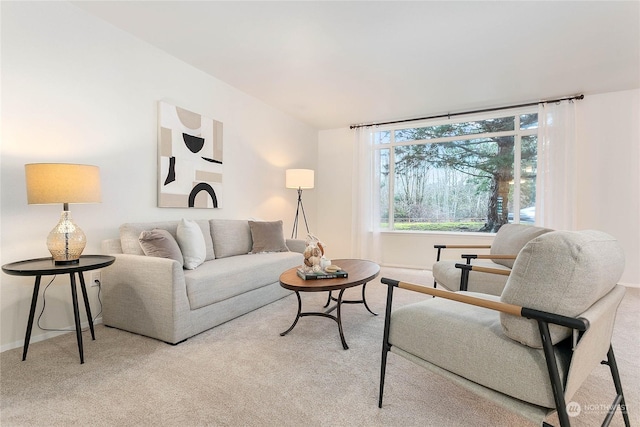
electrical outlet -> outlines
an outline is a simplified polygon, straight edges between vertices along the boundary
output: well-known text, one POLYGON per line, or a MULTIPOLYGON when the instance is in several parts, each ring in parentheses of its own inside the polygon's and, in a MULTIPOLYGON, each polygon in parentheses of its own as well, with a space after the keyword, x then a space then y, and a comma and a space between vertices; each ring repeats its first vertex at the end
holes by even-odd
POLYGON ((91 272, 91 282, 90 286, 93 287, 98 286, 101 282, 101 272, 100 270, 96 270, 91 272))

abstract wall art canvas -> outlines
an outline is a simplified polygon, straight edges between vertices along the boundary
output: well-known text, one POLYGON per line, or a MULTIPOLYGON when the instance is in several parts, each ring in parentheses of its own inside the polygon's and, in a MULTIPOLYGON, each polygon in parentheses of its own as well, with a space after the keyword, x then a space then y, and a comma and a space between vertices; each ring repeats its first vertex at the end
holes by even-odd
POLYGON ((159 114, 158 151, 158 207, 209 208, 221 208, 223 192, 223 123, 173 105, 160 101, 158 106, 159 114))

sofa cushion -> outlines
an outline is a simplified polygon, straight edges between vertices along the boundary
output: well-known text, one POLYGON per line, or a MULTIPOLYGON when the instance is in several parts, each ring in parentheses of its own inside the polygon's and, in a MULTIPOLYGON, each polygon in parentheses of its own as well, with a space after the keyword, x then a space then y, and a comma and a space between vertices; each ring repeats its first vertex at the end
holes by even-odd
POLYGON ((177 241, 184 259, 184 268, 191 270, 196 268, 203 263, 206 257, 206 246, 203 234, 199 226, 195 221, 182 219, 177 227, 177 241))
MULTIPOLYGON (((139 236, 142 231, 151 230, 155 228, 160 229, 164 229, 170 232, 174 238, 177 237, 177 229, 178 221, 162 221, 158 222, 126 223, 121 225, 119 230, 122 249, 122 253, 136 255, 145 255, 138 240, 139 236)), ((215 258, 209 220, 195 220, 202 230, 207 251, 206 260, 215 258)))
POLYGON ((280 274, 290 268, 300 265, 303 261, 302 254, 294 252, 278 252, 280 253, 247 254, 223 258, 205 262, 195 270, 185 270, 185 281, 190 307, 193 310, 228 299, 251 290, 278 282, 280 274))
MULTIPOLYGON (((548 377, 537 374, 547 369, 543 350, 521 345, 506 336, 500 324, 500 317, 497 311, 440 298, 431 298, 424 301, 403 306, 395 310, 391 316, 389 343, 428 362, 465 378, 524 401, 548 408, 554 407, 554 398, 548 377)), ((557 349, 557 357, 561 378, 565 378, 568 367, 570 348, 557 349)), ((470 292, 461 292, 475 297, 497 301, 498 297, 470 292)))
MULTIPOLYGON (((529 225, 517 224, 504 224, 499 229, 491 246, 490 254, 503 255, 517 255, 524 246, 531 240, 541 235, 553 230, 529 225)), ((512 269, 515 260, 501 259, 497 259, 493 262, 512 269)))
POLYGON ((172 259, 178 261, 182 267, 183 263, 183 257, 179 246, 175 239, 167 230, 161 229, 155 229, 148 231, 142 231, 139 237, 139 241, 143 251, 146 256, 165 258, 172 259))
POLYGON ((205 241, 206 255, 204 260, 210 260, 215 259, 215 255, 211 233, 210 225, 209 220, 195 220, 202 232, 203 237, 205 241))
MULTIPOLYGON (((501 297, 502 302, 571 317, 577 317, 606 294, 616 285, 624 270, 624 254, 618 242, 611 236, 602 232, 590 230, 581 232, 557 231, 545 234, 529 242, 520 252, 501 297)), ((532 347, 542 347, 537 323, 533 320, 501 313, 501 322, 506 335, 517 341, 532 347)), ((555 325, 550 325, 551 340, 554 344, 569 336, 571 330, 555 325)))
POLYGON ((248 254, 252 248, 252 242, 250 229, 248 221, 244 220, 212 219, 210 222, 211 233, 213 240, 213 246, 216 259, 239 255, 248 254))
POLYGON ((251 253, 255 254, 259 253, 276 252, 287 252, 289 249, 285 242, 283 231, 283 224, 282 219, 278 221, 249 221, 252 240, 252 248, 251 253))

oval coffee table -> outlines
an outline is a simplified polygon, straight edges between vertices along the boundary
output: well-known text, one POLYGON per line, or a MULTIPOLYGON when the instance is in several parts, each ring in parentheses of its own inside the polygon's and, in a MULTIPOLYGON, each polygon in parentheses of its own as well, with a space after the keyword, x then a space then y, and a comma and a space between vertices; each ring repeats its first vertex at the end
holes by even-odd
POLYGON ((281 274, 279 280, 282 287, 295 291, 298 302, 298 309, 296 317, 289 329, 279 335, 283 336, 290 332, 296 325, 300 317, 309 316, 318 316, 330 318, 337 322, 343 347, 346 351, 348 346, 344 337, 341 319, 341 305, 345 303, 362 303, 369 312, 376 315, 367 305, 365 297, 365 289, 368 282, 378 276, 380 269, 376 263, 367 260, 349 259, 339 259, 331 261, 349 274, 347 278, 320 279, 314 280, 304 280, 297 275, 297 267, 292 268, 281 274), (300 292, 322 292, 325 291, 330 292, 326 308, 332 299, 338 301, 336 305, 323 312, 302 312, 302 304, 300 292), (345 290, 362 284, 362 300, 349 301, 343 301, 342 297, 345 290), (331 291, 340 291, 337 299, 331 297, 331 291), (337 308, 337 316, 329 314, 337 308))

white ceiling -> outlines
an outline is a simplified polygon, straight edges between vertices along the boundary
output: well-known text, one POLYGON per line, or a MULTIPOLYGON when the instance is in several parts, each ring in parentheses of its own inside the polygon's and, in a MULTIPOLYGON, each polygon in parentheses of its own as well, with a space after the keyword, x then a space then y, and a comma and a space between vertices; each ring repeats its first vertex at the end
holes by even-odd
POLYGON ((149 1, 73 1, 75 5, 99 17, 221 80, 319 129, 341 128, 353 124, 400 119, 534 101, 582 93, 586 95, 640 87, 640 2, 582 1, 508 1, 409 1, 295 1, 291 2, 149 1))

